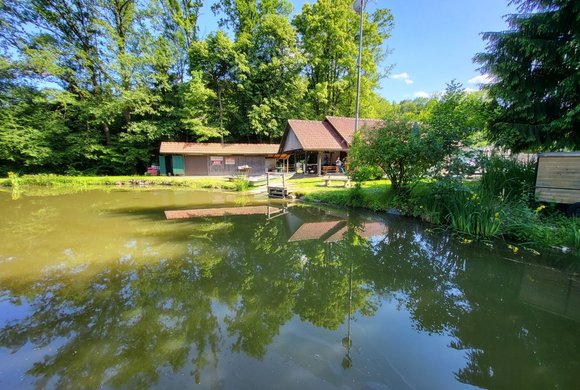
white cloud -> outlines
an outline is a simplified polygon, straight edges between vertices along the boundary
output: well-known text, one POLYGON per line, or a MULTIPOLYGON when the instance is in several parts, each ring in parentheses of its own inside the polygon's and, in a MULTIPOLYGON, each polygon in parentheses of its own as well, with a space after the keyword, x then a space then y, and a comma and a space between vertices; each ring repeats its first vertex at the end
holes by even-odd
POLYGON ((469 93, 473 93, 478 91, 477 89, 469 88, 465 88, 464 91, 465 92, 469 94, 469 93))
POLYGON ((486 74, 482 75, 479 75, 472 78, 468 80, 468 83, 471 84, 488 84, 492 82, 494 80, 493 79, 490 75, 486 74))
POLYGON ((404 72, 402 73, 400 73, 392 75, 391 78, 395 80, 401 80, 405 82, 405 83, 409 85, 414 83, 414 82, 410 77, 408 73, 404 72))
POLYGON ((409 78, 409 74, 405 72, 397 74, 396 74, 391 77, 391 78, 396 79, 407 79, 409 78))
POLYGON ((418 91, 413 94, 413 97, 418 98, 429 98, 430 96, 430 94, 424 91, 418 91))

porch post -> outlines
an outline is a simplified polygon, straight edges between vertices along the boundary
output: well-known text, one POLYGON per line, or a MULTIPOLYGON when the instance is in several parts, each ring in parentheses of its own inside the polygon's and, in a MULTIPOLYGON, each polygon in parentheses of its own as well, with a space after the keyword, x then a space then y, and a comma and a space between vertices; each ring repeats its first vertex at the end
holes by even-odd
POLYGON ((319 150, 317 153, 317 172, 318 176, 320 176, 322 171, 321 172, 322 158, 322 154, 319 150))

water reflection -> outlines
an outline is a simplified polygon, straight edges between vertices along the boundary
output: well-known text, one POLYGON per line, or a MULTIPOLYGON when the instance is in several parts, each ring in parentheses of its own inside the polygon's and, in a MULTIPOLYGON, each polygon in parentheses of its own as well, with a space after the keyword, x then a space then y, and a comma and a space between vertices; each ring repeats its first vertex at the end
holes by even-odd
POLYGON ((522 280, 519 293, 519 297, 522 301, 546 311, 554 314, 572 319, 580 323, 580 281, 579 279, 553 269, 526 265, 522 276, 522 280))
MULTIPOLYGON (((423 373, 437 386, 458 387, 462 383, 488 388, 571 387, 580 382, 578 352, 580 347, 578 281, 562 273, 495 259, 482 245, 476 252, 445 235, 426 232, 417 225, 396 219, 379 220, 355 213, 298 206, 261 205, 245 207, 219 207, 171 210, 144 207, 138 210, 117 209, 144 224, 172 226, 171 235, 164 228, 148 230, 137 240, 151 240, 157 234, 175 244, 169 251, 160 246, 142 261, 137 254, 120 256, 105 267, 52 267, 33 278, 16 278, 0 273, 0 303, 9 308, 26 308, 21 316, 12 315, 10 310, 0 315, 0 346, 10 351, 11 358, 0 353, 0 362, 30 359, 30 349, 41 351, 25 371, 36 387, 49 388, 151 387, 183 387, 196 383, 204 387, 254 388, 267 386, 267 367, 280 387, 340 387, 354 382, 364 387, 426 388, 415 375, 423 373), (421 365, 419 356, 416 367, 399 367, 397 361, 409 352, 380 348, 404 333, 394 315, 379 333, 370 331, 389 308, 408 317, 415 334, 431 335, 430 340, 450 340, 445 348, 462 352, 461 364, 444 381, 421 365), (312 380, 302 383, 282 375, 290 366, 312 380)), ((429 342, 421 347, 425 356, 438 357, 444 352, 429 342)), ((131 250, 126 245, 116 254, 131 250)), ((10 377, 0 382, 10 385, 10 377)))

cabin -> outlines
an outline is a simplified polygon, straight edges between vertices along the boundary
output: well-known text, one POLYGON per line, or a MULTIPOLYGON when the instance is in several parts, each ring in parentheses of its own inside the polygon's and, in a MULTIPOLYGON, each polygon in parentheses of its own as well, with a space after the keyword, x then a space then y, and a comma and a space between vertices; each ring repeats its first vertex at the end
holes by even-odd
POLYGON ((159 168, 161 175, 206 176, 228 176, 242 173, 251 176, 260 176, 271 170, 276 170, 278 161, 283 157, 278 154, 279 144, 210 143, 168 142, 162 142, 160 147, 159 168))
MULTIPOLYGON (((295 167, 303 169, 304 173, 308 173, 321 175, 329 173, 337 173, 338 170, 335 163, 338 158, 344 163, 354 137, 355 129, 355 118, 327 116, 323 121, 310 120, 300 120, 292 119, 288 120, 282 139, 279 151, 281 155, 289 156, 295 163, 304 162, 304 167, 295 167)), ((376 128, 383 124, 383 120, 373 119, 359 119, 358 127, 363 131, 367 128, 376 128)))
POLYGON ((580 152, 553 152, 538 154, 535 192, 535 196, 537 201, 562 204, 567 206, 567 211, 569 215, 580 216, 580 152))

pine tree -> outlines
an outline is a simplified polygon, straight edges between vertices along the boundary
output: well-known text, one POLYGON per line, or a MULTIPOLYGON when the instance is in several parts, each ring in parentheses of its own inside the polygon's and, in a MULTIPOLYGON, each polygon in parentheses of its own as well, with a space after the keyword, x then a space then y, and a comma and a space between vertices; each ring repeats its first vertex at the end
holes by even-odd
POLYGON ((487 52, 476 54, 475 61, 482 65, 482 71, 489 73, 494 81, 487 87, 494 102, 497 115, 490 125, 490 138, 498 144, 516 151, 523 150, 556 150, 580 148, 580 3, 576 0, 513 0, 518 6, 519 14, 507 16, 510 29, 506 31, 484 33, 483 38, 488 41, 487 52))

